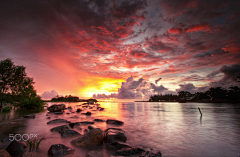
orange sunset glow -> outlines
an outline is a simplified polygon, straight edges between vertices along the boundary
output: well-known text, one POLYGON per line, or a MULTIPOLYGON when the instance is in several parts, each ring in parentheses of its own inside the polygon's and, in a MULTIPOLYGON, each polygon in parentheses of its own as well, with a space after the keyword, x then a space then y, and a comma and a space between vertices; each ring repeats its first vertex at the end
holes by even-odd
POLYGON ((235 1, 208 2, 197 1, 167 1, 163 0, 149 1, 145 0, 133 1, 64 1, 18 1, 15 5, 8 1, 2 1, 0 7, 1 12, 0 23, 0 60, 11 58, 16 65, 22 65, 26 67, 27 75, 34 78, 35 88, 40 96, 44 99, 50 99, 58 95, 73 95, 83 98, 87 97, 102 98, 135 99, 148 99, 150 95, 164 93, 175 94, 180 90, 186 90, 192 93, 206 90, 211 87, 235 85, 240 66, 239 25, 239 2, 235 1))

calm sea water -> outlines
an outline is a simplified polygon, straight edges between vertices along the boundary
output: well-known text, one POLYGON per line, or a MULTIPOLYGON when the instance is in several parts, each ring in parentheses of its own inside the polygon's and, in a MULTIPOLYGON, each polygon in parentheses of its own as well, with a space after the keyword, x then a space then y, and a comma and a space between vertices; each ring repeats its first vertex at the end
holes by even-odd
MULTIPOLYGON (((127 139, 128 137, 127 143, 133 146, 138 146, 155 148, 161 151, 164 157, 240 157, 240 104, 232 104, 190 103, 162 103, 134 102, 115 103, 111 102, 102 102, 100 107, 104 107, 105 111, 92 111, 92 116, 87 116, 76 113, 65 114, 70 111, 66 110, 63 115, 59 115, 58 118, 63 118, 72 122, 76 122, 88 120, 92 120, 95 118, 109 119, 108 118, 124 121, 124 125, 120 126, 126 133, 127 139), (202 119, 197 107, 200 107, 203 114, 202 119), (76 115, 80 118, 69 118, 76 115)), ((1 138, 9 135, 10 134, 37 134, 38 138, 45 137, 46 139, 42 141, 39 147, 39 156, 47 156, 47 152, 52 144, 65 144, 65 145, 76 149, 74 153, 66 156, 85 156, 90 149, 75 147, 70 144, 70 141, 77 137, 67 138, 61 138, 60 134, 56 132, 50 132, 50 128, 64 124, 55 124, 47 125, 48 120, 46 115, 47 111, 41 113, 37 113, 35 119, 26 119, 18 118, 24 114, 16 111, 10 113, 0 115, 0 134, 1 138)), ((96 122, 94 125, 104 130, 110 127, 116 127, 102 122, 96 122)), ((93 150, 102 151, 106 156, 114 153, 106 150, 104 147, 98 147, 93 150)), ((75 112, 79 103, 65 103, 66 107, 72 106, 75 112)), ((5 149, 9 143, 5 142, 1 142, 0 149, 5 149)), ((52 120, 57 117, 53 114, 49 114, 52 120)), ((48 103, 49 107, 52 103, 48 103)), ((83 134, 82 130, 80 133, 83 134)))

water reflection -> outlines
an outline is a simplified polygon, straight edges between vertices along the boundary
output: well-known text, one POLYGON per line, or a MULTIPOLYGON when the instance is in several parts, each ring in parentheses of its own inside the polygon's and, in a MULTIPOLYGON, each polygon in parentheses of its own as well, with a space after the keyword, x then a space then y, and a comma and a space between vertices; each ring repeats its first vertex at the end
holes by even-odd
MULTIPOLYGON (((102 102, 100 106, 105 108, 105 110, 100 112, 94 109, 90 110, 85 108, 83 112, 92 111, 92 116, 86 116, 75 112, 80 103, 65 103, 67 107, 73 107, 72 112, 67 109, 63 115, 58 115, 58 118, 62 118, 74 122, 89 120, 93 120, 94 118, 109 119, 116 119, 124 121, 124 125, 120 126, 119 127, 126 131, 128 139, 126 142, 134 146, 152 147, 160 150, 164 156, 197 156, 195 157, 205 156, 209 157, 214 156, 239 156, 240 152, 239 148, 240 144, 240 122, 240 109, 239 105, 225 104, 187 103, 182 104, 176 103, 154 103, 138 102, 134 103, 124 102, 125 103, 102 102), (202 110, 202 117, 199 112, 198 107, 202 110), (76 116, 80 118, 69 118, 76 116)), ((46 115, 47 111, 41 113, 37 113, 35 119, 17 119, 22 115, 27 114, 19 111, 15 111, 5 115, 1 114, 1 124, 5 123, 0 129, 0 134, 6 136, 10 133, 30 133, 28 134, 35 133, 40 138, 44 136, 47 139, 41 142, 40 149, 40 156, 46 156, 48 150, 51 145, 61 143, 73 148, 76 148, 76 152, 72 155, 68 156, 85 156, 89 149, 73 147, 70 143, 70 141, 75 138, 61 138, 60 134, 55 132, 50 132, 50 129, 63 124, 55 124, 47 125, 48 120, 46 115), (13 119, 12 125, 6 125, 6 121, 9 121, 9 119, 13 119)), ((95 125, 103 130, 110 127, 116 127, 102 122, 98 122, 93 125, 95 125)), ((93 148, 99 151, 103 149, 106 155, 112 154, 101 147, 93 148)), ((48 114, 51 118, 51 120, 56 118, 57 115, 52 114, 48 114)), ((0 149, 4 149, 6 145, 2 144, 0 149)), ((48 103, 50 106, 52 103, 48 103)))

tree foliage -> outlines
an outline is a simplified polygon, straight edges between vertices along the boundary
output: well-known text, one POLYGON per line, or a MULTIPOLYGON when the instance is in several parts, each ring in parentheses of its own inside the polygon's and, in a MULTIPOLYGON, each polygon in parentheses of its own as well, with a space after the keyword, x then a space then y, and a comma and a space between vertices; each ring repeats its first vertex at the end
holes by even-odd
MULTIPOLYGON (((39 103, 36 107, 35 102, 39 100, 40 102, 41 98, 37 96, 36 92, 33 85, 34 84, 33 79, 34 78, 27 77, 27 75, 25 71, 27 69, 23 66, 17 66, 10 60, 12 59, 8 59, 4 60, 1 60, 0 65, 0 101, 9 103, 16 102, 19 104, 23 104, 19 102, 22 102, 27 99, 32 101, 32 106, 28 108, 39 108, 39 103)), ((42 101, 40 104, 43 104, 42 101)))

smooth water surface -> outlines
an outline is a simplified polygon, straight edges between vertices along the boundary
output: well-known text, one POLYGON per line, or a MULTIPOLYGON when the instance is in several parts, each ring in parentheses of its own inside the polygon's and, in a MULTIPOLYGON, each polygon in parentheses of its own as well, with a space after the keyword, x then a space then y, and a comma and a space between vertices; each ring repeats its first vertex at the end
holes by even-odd
MULTIPOLYGON (((120 103, 102 102, 100 106, 105 108, 105 111, 87 110, 81 112, 91 111, 92 115, 88 116, 77 113, 65 114, 70 111, 66 109, 63 115, 59 115, 49 114, 52 120, 56 118, 61 118, 66 119, 72 122, 78 122, 88 120, 92 120, 95 118, 110 119, 108 118, 124 121, 124 125, 120 126, 109 125, 104 122, 95 122, 94 125, 104 130, 110 127, 118 127, 124 130, 128 139, 127 143, 133 146, 139 146, 159 149, 164 157, 219 157, 240 157, 240 104, 227 104, 197 103, 186 103, 138 102, 128 102, 120 103), (201 119, 198 109, 199 106, 203 114, 201 119), (76 115, 80 118, 69 118, 76 115)), ((106 150, 104 147, 99 147, 90 149, 72 146, 69 142, 78 137, 62 138, 60 134, 56 132, 50 132, 50 129, 56 126, 63 125, 63 123, 53 124, 47 125, 48 120, 46 115, 47 111, 41 113, 37 113, 35 119, 30 119, 16 118, 19 116, 15 116, 9 123, 6 117, 1 119, 0 130, 1 137, 9 136, 9 134, 37 134, 38 138, 44 137, 47 139, 42 141, 39 147, 39 156, 47 156, 47 152, 52 144, 62 144, 76 149, 74 153, 66 156, 86 156, 86 153, 91 150, 102 151, 106 156, 111 154, 114 152, 106 150)), ((77 105, 82 103, 65 103, 66 107, 72 106, 74 112, 78 107, 77 105)), ((0 149, 5 149, 9 143, 5 142, 1 142, 0 149)), ((80 130, 81 135, 85 133, 80 130)), ((87 125, 80 127, 87 128, 87 125)), ((49 107, 52 103, 48 103, 49 107)))

